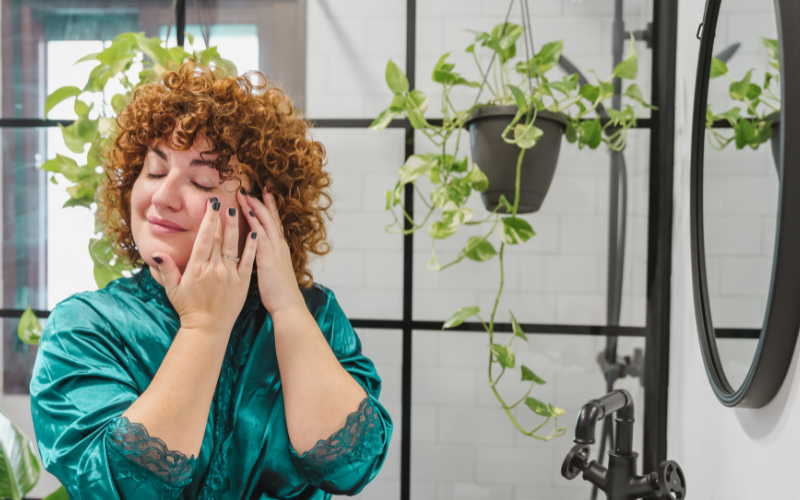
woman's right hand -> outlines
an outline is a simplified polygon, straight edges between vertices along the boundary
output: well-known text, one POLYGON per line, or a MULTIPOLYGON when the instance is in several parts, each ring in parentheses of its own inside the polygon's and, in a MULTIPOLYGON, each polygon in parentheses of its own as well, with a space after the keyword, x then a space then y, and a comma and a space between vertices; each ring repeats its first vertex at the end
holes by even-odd
POLYGON ((182 328, 203 330, 228 336, 244 304, 249 288, 256 251, 257 239, 247 237, 240 263, 230 259, 223 259, 221 255, 238 256, 238 243, 239 239, 238 216, 226 217, 226 223, 220 220, 219 203, 210 200, 193 246, 191 255, 183 275, 169 255, 162 252, 155 252, 152 257, 162 259, 159 267, 168 298, 179 315, 182 328))

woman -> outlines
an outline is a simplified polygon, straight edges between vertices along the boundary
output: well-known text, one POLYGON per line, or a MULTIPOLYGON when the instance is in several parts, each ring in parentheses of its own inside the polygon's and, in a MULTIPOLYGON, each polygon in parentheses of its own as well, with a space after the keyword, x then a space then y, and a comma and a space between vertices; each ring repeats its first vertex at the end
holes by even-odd
POLYGON ((324 189, 331 183, 323 167, 324 148, 306 137, 306 124, 293 115, 290 103, 278 89, 268 88, 262 73, 223 78, 189 61, 157 82, 141 86, 117 119, 118 130, 105 155, 107 179, 100 192, 98 213, 118 257, 142 268, 131 277, 114 280, 102 290, 75 294, 57 305, 46 322, 31 382, 31 403, 37 443, 44 466, 65 485, 72 499, 318 499, 359 492, 378 472, 387 454, 393 421, 378 400, 380 380, 371 361, 362 355, 360 342, 330 290, 312 281, 307 254, 326 254, 324 218, 331 203, 324 189))

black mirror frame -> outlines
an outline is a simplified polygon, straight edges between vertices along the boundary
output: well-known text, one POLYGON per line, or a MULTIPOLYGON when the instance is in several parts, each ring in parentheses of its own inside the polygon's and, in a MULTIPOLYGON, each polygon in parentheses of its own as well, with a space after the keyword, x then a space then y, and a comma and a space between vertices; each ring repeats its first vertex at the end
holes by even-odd
MULTIPOLYGON (((691 159, 691 254, 694 300, 699 339, 707 375, 716 396, 723 405, 730 407, 760 408, 772 400, 782 385, 793 357, 800 327, 800 261, 800 168, 793 168, 800 160, 800 141, 782 140, 779 158, 780 186, 775 252, 767 308, 753 362, 743 384, 737 389, 732 388, 724 373, 717 348, 707 288, 703 231, 703 168, 707 95, 714 37, 721 0, 708 0, 704 17, 695 91, 691 159)), ((800 3, 793 0, 774 0, 777 21, 781 74, 781 134, 783 138, 800 137, 800 95, 786 91, 792 88, 800 88, 800 31, 794 23, 800 22, 800 3)))

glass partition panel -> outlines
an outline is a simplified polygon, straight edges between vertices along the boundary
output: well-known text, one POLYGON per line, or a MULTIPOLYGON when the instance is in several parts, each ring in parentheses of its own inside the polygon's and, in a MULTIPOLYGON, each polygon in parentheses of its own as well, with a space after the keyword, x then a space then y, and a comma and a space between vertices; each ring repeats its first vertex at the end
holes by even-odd
POLYGON ((403 164, 405 135, 403 129, 391 129, 379 132, 362 129, 337 129, 321 128, 311 130, 310 135, 324 145, 328 159, 327 168, 332 178, 331 192, 333 196, 332 221, 328 223, 328 234, 333 249, 328 255, 313 261, 314 279, 333 290, 349 317, 363 319, 398 319, 402 318, 403 236, 388 233, 384 228, 391 216, 384 211, 386 189, 391 189, 396 181, 396 168, 403 164))
MULTIPOLYGON (((545 385, 535 385, 529 396, 564 409, 566 414, 558 420, 558 425, 566 428, 565 435, 546 442, 523 435, 504 411, 488 383, 488 336, 483 333, 440 331, 414 331, 414 360, 412 382, 412 422, 411 495, 414 499, 449 499, 466 498, 546 500, 561 499, 589 499, 591 484, 581 480, 567 481, 560 474, 561 464, 573 445, 574 425, 579 410, 585 403, 606 393, 606 382, 597 361, 598 354, 605 348, 606 339, 602 337, 554 335, 528 335, 528 343, 517 339, 513 344, 517 367, 505 374, 496 387, 509 406, 524 397, 529 385, 520 381, 520 365, 525 365, 545 381, 545 385)), ((637 422, 634 437, 634 450, 641 453, 644 392, 639 378, 623 378, 616 383, 615 388, 628 390, 634 398, 637 422)), ((522 403, 510 411, 523 430, 529 431, 546 420, 522 403)), ((641 356, 644 344, 643 338, 619 338, 618 356, 641 356)), ((602 426, 598 426, 593 458, 597 458, 602 426)), ((509 344, 509 334, 495 335, 495 342, 509 344)), ((538 434, 548 435, 553 428, 551 419, 538 434)), ((495 363, 492 376, 496 379, 499 372, 495 363)))
MULTIPOLYGON (((362 344, 362 352, 374 363, 381 380, 381 392, 379 400, 389 413, 393 423, 393 431, 388 454, 379 474, 355 497, 361 500, 399 500, 400 496, 401 437, 402 417, 402 331, 397 330, 356 328, 362 344)), ((334 496, 334 498, 352 498, 343 496, 334 496)))

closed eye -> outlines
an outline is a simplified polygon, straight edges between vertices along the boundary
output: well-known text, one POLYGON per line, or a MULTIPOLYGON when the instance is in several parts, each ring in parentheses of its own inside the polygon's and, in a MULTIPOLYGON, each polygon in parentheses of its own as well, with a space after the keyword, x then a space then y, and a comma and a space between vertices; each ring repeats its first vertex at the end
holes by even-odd
MULTIPOLYGON (((196 187, 202 191, 206 192, 210 192, 214 190, 214 188, 212 187, 206 187, 198 184, 194 182, 192 182, 196 187)), ((164 175, 156 175, 148 173, 146 174, 148 178, 155 179, 164 177, 164 175)))

